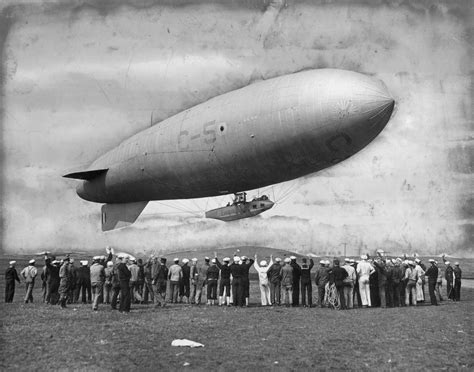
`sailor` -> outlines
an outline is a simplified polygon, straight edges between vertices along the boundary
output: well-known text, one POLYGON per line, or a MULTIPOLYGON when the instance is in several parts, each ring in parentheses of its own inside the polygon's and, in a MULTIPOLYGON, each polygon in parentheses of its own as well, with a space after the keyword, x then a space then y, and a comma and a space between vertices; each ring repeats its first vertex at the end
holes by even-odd
POLYGON ((203 265, 197 267, 197 274, 195 274, 196 291, 195 302, 196 305, 200 305, 201 301, 201 298, 207 282, 207 271, 209 267, 210 259, 210 258, 206 256, 204 260, 205 261, 203 265))
POLYGON ((377 279, 378 293, 380 301, 380 306, 385 309, 387 305, 386 296, 387 273, 385 261, 381 256, 376 257, 373 263, 375 269, 377 273, 377 279))
POLYGON ((454 276, 454 287, 455 297, 455 301, 460 301, 461 283, 462 275, 462 271, 459 266, 459 262, 455 262, 455 266, 453 270, 454 276))
POLYGON ((229 257, 223 257, 223 263, 221 264, 217 257, 217 253, 214 252, 217 267, 220 269, 219 295, 219 301, 218 303, 220 307, 225 304, 230 307, 230 276, 231 274, 229 265, 230 259, 229 257), (225 295, 225 302, 224 299, 224 293, 225 295))
POLYGON ((218 267, 216 258, 211 260, 211 264, 207 271, 207 276, 206 280, 207 284, 207 305, 215 305, 217 298, 217 287, 219 276, 220 271, 218 267))
POLYGON ((412 305, 417 306, 416 287, 419 278, 418 274, 419 272, 415 268, 416 264, 412 261, 408 261, 408 267, 405 272, 405 281, 407 282, 405 294, 405 305, 408 306, 410 305, 410 294, 411 296, 412 305))
POLYGON ((188 264, 189 263, 189 259, 185 258, 183 259, 182 260, 182 279, 180 282, 179 292, 180 302, 188 303, 189 302, 190 290, 190 268, 188 264), (184 297, 184 302, 183 300, 184 297))
POLYGON ((433 258, 428 261, 431 263, 431 267, 425 272, 425 276, 429 277, 428 278, 428 286, 431 304, 432 305, 436 306, 438 305, 435 293, 435 289, 438 276, 438 269, 433 258))
POLYGON ((91 275, 87 260, 80 261, 81 266, 76 270, 76 283, 74 293, 74 301, 76 304, 79 300, 81 294, 82 303, 85 304, 86 302, 86 293, 87 295, 87 303, 91 303, 91 275))
POLYGON ((353 289, 355 284, 356 278, 356 273, 354 268, 351 264, 351 258, 345 258, 345 264, 341 267, 347 272, 348 276, 343 280, 344 284, 343 292, 344 296, 344 301, 348 309, 353 309, 353 289))
POLYGON ((139 292, 139 284, 138 280, 140 268, 137 264, 137 260, 133 257, 130 261, 130 266, 129 264, 128 268, 131 274, 130 283, 130 289, 131 301, 133 301, 133 303, 138 303, 142 301, 144 301, 143 300, 139 292))
POLYGON ((326 260, 321 260, 320 262, 320 266, 316 272, 315 281, 315 283, 318 289, 318 306, 323 307, 325 307, 324 303, 325 291, 325 287, 329 280, 329 270, 326 266, 326 260))
POLYGON ((455 299, 454 278, 454 271, 449 261, 445 261, 446 268, 445 271, 445 277, 447 284, 447 298, 454 301, 455 299))
POLYGON ((243 301, 243 295, 242 280, 243 272, 241 264, 241 258, 238 256, 234 256, 233 263, 229 266, 232 277, 232 286, 233 306, 243 306, 244 302, 243 301))
POLYGON ((344 291, 344 280, 348 277, 348 273, 344 268, 340 267, 340 263, 338 259, 334 259, 333 262, 332 274, 334 279, 334 283, 336 287, 338 293, 340 304, 340 309, 343 310, 347 309, 345 300, 344 291))
POLYGON ((113 270, 113 266, 114 266, 112 261, 108 261, 104 270, 105 275, 104 290, 104 303, 106 304, 110 304, 111 299, 112 295, 112 288, 113 270))
POLYGON ((196 279, 198 275, 197 258, 192 258, 192 263, 190 269, 191 288, 190 297, 190 303, 193 304, 195 303, 195 300, 197 289, 196 279))
POLYGON ((290 265, 292 266, 293 270, 293 281, 292 290, 293 288, 292 297, 292 306, 294 307, 298 307, 299 305, 300 284, 301 274, 301 269, 300 265, 296 262, 296 257, 291 255, 290 259, 291 261, 290 265))
POLYGON ((435 263, 438 268, 438 276, 436 285, 435 290, 435 292, 438 298, 439 298, 439 302, 442 302, 443 300, 441 292, 442 285, 443 273, 441 267, 439 266, 437 261, 435 261, 435 263))
POLYGON ((311 270, 314 265, 313 259, 309 257, 309 265, 306 258, 302 258, 301 273, 301 292, 302 304, 305 308, 307 306, 312 307, 312 289, 311 274, 311 270), (306 305, 306 297, 307 301, 308 305, 306 305))
POLYGON ((371 264, 367 260, 368 256, 364 254, 361 256, 361 260, 358 264, 356 272, 357 272, 359 284, 359 290, 361 297, 362 307, 371 307, 370 286, 370 275, 376 271, 371 264))
POLYGON ((420 259, 416 258, 415 261, 415 268, 418 272, 418 278, 416 287, 417 295, 417 302, 420 303, 424 302, 424 287, 423 289, 424 284, 425 270, 422 268, 420 259))
POLYGON ((5 273, 5 279, 6 283, 5 292, 5 303, 12 303, 13 301, 15 290, 15 282, 21 283, 17 272, 15 267, 16 263, 17 262, 13 260, 9 262, 9 266, 5 273))
POLYGON ((21 272, 21 276, 25 279, 26 289, 26 294, 24 300, 25 303, 31 302, 32 304, 33 300, 33 290, 35 282, 35 279, 37 275, 37 270, 35 266, 35 261, 36 260, 32 259, 29 262, 28 266, 26 266, 21 272))
POLYGON ((145 304, 147 304, 149 299, 150 299, 153 304, 154 302, 154 292, 152 282, 153 264, 154 256, 151 256, 148 260, 144 267, 144 287, 143 300, 145 304))
POLYGON ((166 265, 166 258, 162 257, 155 271, 152 284, 155 286, 155 297, 154 295, 155 303, 155 307, 159 306, 164 307, 165 305, 167 284, 168 274, 168 269, 166 265))
POLYGON ((242 265, 242 287, 243 295, 245 306, 249 307, 250 280, 249 279, 249 271, 254 262, 254 260, 249 258, 245 256, 242 256, 241 261, 242 259, 241 267, 242 265))
POLYGON ((270 262, 268 265, 266 260, 262 260, 259 265, 257 262, 257 254, 255 254, 254 259, 254 267, 258 274, 259 278, 259 285, 261 296, 261 302, 262 306, 271 305, 270 290, 269 282, 268 277, 268 272, 269 268, 273 265, 273 258, 271 254, 270 258, 270 262))
POLYGON ((61 308, 66 308, 66 304, 68 299, 69 292, 70 294, 69 288, 71 284, 71 274, 69 268, 69 256, 65 256, 59 270, 59 274, 60 282, 58 290, 60 296, 59 301, 61 308))
POLYGON ((270 267, 267 273, 270 285, 270 305, 274 306, 277 305, 279 306, 281 302, 281 270, 282 268, 280 264, 281 260, 278 256, 270 267))
POLYGON ((291 259, 288 257, 284 259, 284 264, 281 270, 281 281, 282 299, 282 303, 288 306, 292 306, 293 296, 293 268, 291 264, 291 259))

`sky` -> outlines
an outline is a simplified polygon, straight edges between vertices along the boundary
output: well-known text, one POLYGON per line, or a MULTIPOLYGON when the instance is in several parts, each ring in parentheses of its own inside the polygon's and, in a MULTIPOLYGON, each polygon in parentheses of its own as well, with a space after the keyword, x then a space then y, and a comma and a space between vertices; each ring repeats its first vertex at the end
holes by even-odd
POLYGON ((356 254, 382 249, 393 254, 408 253, 474 255, 473 158, 472 10, 470 1, 296 1, 279 2, 239 0, 233 1, 12 1, 4 1, 0 16, 1 76, 1 242, 3 251, 29 253, 47 249, 101 251, 106 244, 134 253, 167 252, 250 245, 329 255, 356 254), (342 68, 375 76, 384 81, 397 104, 389 124, 369 146, 351 158, 335 166, 303 178, 248 194, 267 193, 278 205, 258 217, 227 223, 203 218, 204 210, 226 204, 230 197, 210 198, 188 201, 151 202, 133 227, 105 233, 100 230, 100 205, 81 200, 75 193, 76 182, 60 175, 85 166, 132 135, 172 115, 221 94, 264 79, 312 68, 342 68))

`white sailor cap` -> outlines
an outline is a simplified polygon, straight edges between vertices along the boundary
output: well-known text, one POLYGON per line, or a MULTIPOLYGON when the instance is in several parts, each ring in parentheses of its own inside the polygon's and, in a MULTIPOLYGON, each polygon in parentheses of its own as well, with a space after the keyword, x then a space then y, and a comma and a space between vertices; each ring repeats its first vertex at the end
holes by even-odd
POLYGON ((57 260, 53 260, 52 262, 53 266, 55 264, 57 264, 61 262, 57 260))
POLYGON ((296 256, 290 256, 290 260, 296 260, 296 256))
POLYGON ((368 258, 366 254, 362 254, 364 255, 361 255, 361 259, 363 260, 367 260, 368 258))
POLYGON ((113 266, 113 262, 112 261, 108 261, 107 264, 108 268, 109 267, 113 266))
POLYGON ((192 258, 193 263, 194 262, 197 262, 199 260, 196 258, 192 258))
POLYGON ((319 264, 320 263, 321 264, 325 264, 325 260, 320 260, 319 264))
POLYGON ((451 263, 448 261, 446 261, 445 264, 448 265, 451 263))
POLYGON ((189 262, 189 259, 185 258, 183 260, 182 258, 182 263, 186 264, 187 263, 189 262))
POLYGON ((213 264, 217 262, 215 258, 213 258, 212 260, 211 258, 211 263, 213 263, 213 264))
POLYGON ((93 259, 93 261, 99 261, 100 260, 100 256, 95 256, 91 259, 93 259))
POLYGON ((346 262, 350 263, 351 261, 351 259, 346 257, 344 260, 346 262))
POLYGON ((436 261, 434 259, 430 259, 428 260, 430 263, 434 263, 436 261))
POLYGON ((422 261, 418 258, 417 257, 414 261, 417 263, 420 263, 422 261))
POLYGON ((83 260, 79 262, 82 264, 80 265, 87 266, 88 265, 88 261, 87 260, 83 260))
POLYGON ((266 260, 262 260, 260 263, 260 266, 267 266, 267 261, 266 260))
POLYGON ((222 261, 226 262, 230 262, 230 258, 228 257, 226 257, 222 259, 224 260, 222 261))
POLYGON ((205 261, 209 261, 210 259, 207 255, 205 258, 205 261))
POLYGON ((234 262, 238 262, 242 259, 238 256, 234 256, 233 259, 234 262))
POLYGON ((16 261, 14 260, 10 261, 9 260, 9 265, 13 265, 16 264, 16 261))
POLYGON ((244 256, 241 257, 242 262, 243 261, 248 259, 248 257, 244 255, 244 256))
POLYGON ((29 264, 34 264, 35 262, 34 258, 33 260, 32 258, 29 262, 29 264))
POLYGON ((459 266, 459 262, 455 262, 454 265, 459 266))
POLYGON ((287 256, 284 260, 284 262, 289 263, 291 262, 291 259, 288 257, 287 256))
POLYGON ((175 262, 179 262, 179 258, 174 258, 173 262, 174 261, 175 262))
POLYGON ((414 266, 415 265, 414 261, 409 260, 408 263, 410 266, 414 266))
POLYGON ((277 257, 276 259, 275 257, 275 262, 280 262, 281 260, 281 258, 277 257))

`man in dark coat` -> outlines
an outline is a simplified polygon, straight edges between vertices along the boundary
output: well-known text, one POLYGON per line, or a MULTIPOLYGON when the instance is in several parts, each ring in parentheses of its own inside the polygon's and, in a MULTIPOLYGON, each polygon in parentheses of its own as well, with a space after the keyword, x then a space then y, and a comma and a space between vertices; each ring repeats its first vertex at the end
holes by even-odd
POLYGON ((326 306, 324 304, 325 291, 325 287, 329 280, 329 269, 327 266, 329 263, 329 261, 323 260, 320 261, 320 266, 317 271, 316 274, 315 279, 315 283, 318 288, 318 304, 321 308, 326 306))
POLYGON ((234 255, 234 262, 229 266, 232 277, 232 286, 233 306, 243 306, 243 299, 244 299, 243 295, 242 278, 244 273, 241 264, 240 257, 234 255))
POLYGON ((121 261, 117 266, 118 278, 120 282, 120 301, 119 310, 122 314, 124 312, 126 313, 130 312, 131 303, 130 284, 131 273, 127 266, 128 257, 124 256, 118 256, 121 261))
POLYGON ((49 263, 46 268, 45 277, 47 285, 47 290, 46 301, 48 304, 55 305, 58 303, 59 298, 59 294, 58 292, 60 283, 59 270, 60 270, 59 263, 55 258, 50 265, 49 263))
POLYGON ((243 295, 245 306, 249 306, 249 296, 250 288, 249 271, 254 262, 254 259, 249 258, 243 255, 242 260, 242 287, 243 295))
POLYGON ((455 300, 454 278, 454 271, 449 261, 445 261, 446 268, 445 271, 445 277, 447 284, 447 295, 448 299, 455 300))
POLYGON ((226 256, 223 260, 223 264, 220 263, 217 257, 217 254, 215 253, 216 264, 220 270, 219 294, 219 305, 222 306, 225 302, 227 306, 230 306, 230 277, 231 273, 229 264, 230 258, 226 256), (223 296, 225 291, 226 300, 224 302, 223 296))
POLYGON ((348 275, 347 271, 339 266, 339 259, 338 261, 337 259, 333 261, 333 267, 330 273, 330 277, 333 277, 334 283, 336 287, 338 293, 340 304, 340 309, 342 310, 346 309, 346 306, 344 296, 344 280, 348 275))
POLYGON ((16 261, 10 261, 9 264, 9 268, 6 270, 5 275, 6 286, 5 289, 5 303, 12 303, 13 301, 15 290, 15 281, 19 283, 20 283, 20 280, 17 272, 15 268, 16 261))
POLYGON ((306 258, 303 258, 301 268, 301 289, 302 305, 306 308, 306 296, 307 298, 309 307, 312 307, 312 289, 311 274, 311 270, 314 265, 312 258, 309 259, 309 266, 306 258))
POLYGON ((156 308, 159 306, 164 307, 166 303, 166 299, 167 281, 169 272, 166 263, 166 258, 162 257, 159 263, 157 262, 157 266, 154 270, 153 284, 155 287, 155 297, 154 295, 155 303, 156 308))
POLYGON ((453 270, 454 276, 454 285, 455 297, 455 301, 460 301, 461 282, 462 276, 462 272, 459 266, 459 262, 455 262, 455 266, 453 270))
POLYGON ((281 259, 277 257, 274 263, 272 264, 267 272, 267 276, 270 284, 270 298, 272 306, 279 305, 281 304, 281 273, 282 267, 280 263, 281 259))
POLYGON ((435 289, 438 276, 438 269, 433 258, 428 261, 431 263, 431 267, 426 270, 425 272, 425 276, 428 277, 428 285, 431 304, 432 305, 436 306, 438 305, 435 293, 435 289))
POLYGON ((82 304, 91 303, 92 301, 91 277, 90 272, 90 268, 88 265, 88 261, 84 260, 85 261, 80 261, 81 266, 76 269, 75 274, 75 278, 76 284, 74 290, 74 303, 77 303, 81 294, 81 300, 82 304))
POLYGON ((183 297, 184 299, 184 303, 189 303, 190 291, 190 268, 188 264, 189 263, 189 259, 185 258, 183 259, 182 260, 182 279, 180 283, 179 294, 180 298, 180 302, 183 302, 183 297))
POLYGON ((292 288, 293 286, 292 299, 292 306, 294 307, 298 307, 299 305, 300 284, 301 274, 301 269, 300 265, 296 262, 296 256, 292 256, 290 257, 291 261, 290 265, 292 266, 293 270, 293 281, 292 288))

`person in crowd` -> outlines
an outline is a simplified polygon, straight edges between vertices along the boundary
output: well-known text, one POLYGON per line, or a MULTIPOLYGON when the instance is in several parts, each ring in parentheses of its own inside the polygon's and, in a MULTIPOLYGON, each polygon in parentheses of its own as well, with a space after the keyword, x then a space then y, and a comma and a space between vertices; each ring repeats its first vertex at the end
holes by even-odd
POLYGON ((344 290, 344 285, 345 287, 344 280, 347 278, 348 274, 344 268, 340 267, 340 263, 338 259, 334 259, 333 262, 333 267, 330 273, 330 278, 332 277, 339 297, 340 309, 343 310, 347 309, 345 301, 344 290))
POLYGON ((195 300, 197 291, 197 286, 196 279, 198 275, 198 269, 197 262, 198 262, 197 258, 193 258, 190 270, 191 286, 190 298, 190 302, 191 304, 195 304, 195 300))
POLYGON ((412 305, 417 306, 417 299, 416 286, 419 278, 418 273, 420 272, 416 269, 416 265, 413 261, 409 261, 408 266, 405 272, 405 280, 407 284, 406 286, 405 299, 405 305, 410 307, 410 295, 411 297, 411 301, 412 305))
POLYGON ((78 303, 80 296, 83 304, 87 303, 91 304, 91 275, 87 260, 80 261, 81 266, 76 270, 75 281, 76 279, 74 294, 74 303, 78 303), (85 298, 87 294, 87 299, 85 298))
POLYGON ((423 288, 425 273, 424 269, 420 266, 421 260, 417 258, 415 260, 415 270, 417 270, 418 274, 418 278, 416 288, 417 296, 416 300, 418 304, 424 302, 424 288, 423 288))
POLYGON ((137 264, 137 260, 135 258, 131 258, 129 263, 128 268, 131 274, 130 283, 129 281, 130 286, 130 290, 131 300, 134 304, 142 302, 143 300, 139 292, 139 285, 138 280, 140 268, 137 264))
POLYGON ((51 258, 46 255, 45 258, 45 264, 42 269, 40 276, 42 283, 41 291, 42 293, 42 300, 44 304, 46 301, 47 293, 47 289, 46 276, 47 266, 51 264, 51 258))
POLYGON ((54 258, 51 258, 54 260, 47 267, 46 275, 47 289, 46 304, 56 305, 59 300, 59 293, 58 293, 60 282, 59 274, 60 266, 60 262, 54 258))
POLYGON ((209 267, 207 271, 207 276, 206 280, 207 284, 207 305, 215 305, 217 300, 217 289, 220 271, 218 267, 216 258, 213 258, 209 267))
POLYGON ((391 272, 392 299, 392 307, 400 307, 401 305, 400 288, 401 282, 403 278, 403 274, 401 266, 401 260, 396 259, 391 261, 393 265, 391 272))
POLYGON ((196 306, 201 304, 201 299, 203 295, 203 290, 204 290, 207 283, 207 272, 209 268, 210 258, 206 256, 204 260, 204 264, 197 267, 197 270, 195 275, 196 291, 195 302, 196 306))
POLYGON ((312 289, 311 274, 311 270, 314 266, 314 262, 312 258, 309 258, 309 265, 307 258, 302 258, 301 271, 300 269, 301 277, 301 302, 304 308, 308 306, 312 307, 313 304, 312 299, 312 289))
POLYGON ((435 263, 438 268, 438 276, 436 285, 435 290, 435 292, 439 302, 442 302, 443 300, 442 293, 441 295, 442 290, 442 286, 443 274, 441 267, 439 266, 437 261, 435 261, 435 263))
POLYGON ((60 296, 59 301, 61 308, 66 308, 66 306, 70 292, 69 288, 72 284, 72 280, 73 280, 69 266, 69 258, 68 256, 64 258, 62 263, 60 267, 59 274, 60 282, 58 290, 60 296))
POLYGON ((318 306, 322 308, 325 307, 324 300, 326 289, 326 285, 329 281, 329 269, 326 264, 326 260, 321 260, 320 262, 320 266, 316 272, 315 279, 315 283, 318 289, 318 306))
POLYGON ((293 299, 293 268, 291 264, 291 260, 288 256, 284 261, 284 265, 282 266, 281 273, 281 283, 282 299, 282 303, 287 306, 291 306, 293 299))
POLYGON ((110 304, 111 299, 112 295, 112 287, 113 271, 113 267, 114 265, 112 261, 108 261, 104 270, 105 275, 104 288, 104 303, 106 304, 110 304))
POLYGON ((176 258, 172 261, 174 262, 169 268, 168 278, 170 285, 170 302, 173 303, 178 303, 179 288, 182 277, 182 268, 179 264, 179 258, 176 258))
POLYGON ((99 300, 103 294, 103 289, 105 278, 105 270, 103 266, 100 262, 100 257, 96 256, 93 258, 93 262, 90 268, 91 287, 93 299, 92 304, 92 309, 97 312, 98 308, 99 300))
POLYGON ((387 305, 386 298, 386 294, 387 276, 386 265, 382 257, 377 257, 373 262, 377 275, 377 283, 378 293, 380 301, 380 306, 385 309, 387 305))
POLYGON ((112 296, 110 304, 112 310, 117 310, 117 301, 119 297, 121 285, 118 273, 118 266, 122 261, 122 259, 117 256, 116 261, 112 268, 112 296))
POLYGON ((75 302, 75 297, 74 299, 75 294, 77 279, 77 270, 74 264, 75 260, 71 256, 68 264, 69 278, 69 282, 68 293, 67 298, 68 296, 67 303, 71 304, 75 302))
POLYGON ((137 283, 137 291, 139 296, 138 297, 140 300, 141 298, 140 303, 144 303, 143 293, 144 295, 144 286, 145 280, 144 267, 143 260, 138 258, 137 263, 139 270, 138 269, 137 283))
POLYGON ((6 271, 5 274, 5 280, 6 284, 5 291, 5 303, 12 303, 13 301, 14 296, 15 292, 15 282, 16 282, 20 283, 20 279, 18 275, 18 273, 15 267, 16 263, 16 261, 12 260, 13 261, 9 261, 9 266, 6 271))
POLYGON ((24 300, 25 304, 29 302, 33 303, 33 290, 35 282, 35 279, 37 275, 37 269, 35 266, 35 261, 36 260, 32 259, 29 262, 28 266, 26 266, 21 272, 21 276, 24 278, 26 287, 26 294, 24 300))
POLYGON ((428 261, 431 263, 430 269, 429 267, 425 274, 428 278, 428 286, 430 298, 431 305, 437 306, 438 305, 435 293, 436 284, 438 276, 438 269, 433 258, 428 261))
POLYGON ((270 263, 268 264, 266 260, 261 260, 259 265, 257 259, 257 254, 255 254, 254 259, 254 267, 258 274, 259 280, 259 285, 261 297, 261 306, 267 306, 271 305, 270 290, 269 280, 268 275, 268 271, 273 264, 273 256, 270 256, 270 263))
POLYGON ((301 274, 301 267, 296 261, 296 257, 294 256, 290 256, 291 263, 289 264, 292 266, 293 270, 293 275, 292 296, 292 306, 294 307, 298 307, 299 305, 300 286, 301 274))
POLYGON ((270 305, 274 306, 275 305, 281 305, 281 271, 282 267, 280 263, 281 259, 277 257, 272 265, 271 264, 267 273, 270 286, 270 305))
POLYGON ((120 255, 119 258, 120 262, 117 267, 118 278, 120 283, 120 294, 119 313, 129 313, 131 309, 131 300, 130 285, 131 273, 128 267, 128 256, 124 255, 120 255))
POLYGON ((144 267, 144 283, 143 300, 144 304, 148 304, 149 300, 153 303, 154 303, 154 293, 153 286, 152 282, 153 282, 152 276, 154 256, 151 256, 146 263, 144 267))
POLYGON ((461 287, 462 274, 462 270, 460 269, 459 262, 455 262, 455 266, 453 270, 454 278, 454 288, 455 298, 454 296, 455 301, 460 301, 461 287))
POLYGON ((249 258, 245 256, 242 256, 241 260, 242 272, 242 287, 243 295, 245 306, 249 306, 250 282, 249 277, 249 271, 254 262, 254 260, 249 258))
POLYGON ((233 263, 229 266, 232 277, 232 284, 231 282, 232 287, 233 305, 242 307, 244 304, 242 280, 244 273, 241 263, 241 258, 238 256, 233 256, 233 263))
POLYGON ((447 296, 448 300, 455 300, 454 279, 454 271, 449 261, 445 261, 446 268, 445 271, 445 279, 447 283, 447 296))
POLYGON ((155 297, 154 295, 155 303, 155 307, 159 306, 164 307, 166 303, 166 294, 168 274, 169 271, 166 265, 166 258, 162 257, 158 263, 157 261, 157 265, 153 279, 153 284, 155 287, 155 297))
POLYGON ((189 259, 185 258, 183 259, 182 260, 182 280, 180 281, 179 294, 179 302, 182 303, 187 303, 189 302, 190 290, 190 268, 188 264, 189 263, 189 259))
POLYGON ((359 284, 359 289, 361 297, 362 307, 365 308, 372 306, 371 302, 370 289, 370 277, 375 271, 374 267, 367 261, 369 257, 365 254, 361 256, 361 260, 358 264, 357 268, 357 272, 359 284))
POLYGON ((409 268, 408 260, 406 259, 402 261, 400 265, 401 271, 402 276, 400 277, 402 278, 400 284, 400 298, 401 304, 402 306, 406 306, 405 302, 406 290, 408 280, 405 279, 406 270, 409 268))
POLYGON ((229 264, 230 262, 230 257, 223 257, 223 264, 220 263, 217 257, 217 252, 214 253, 215 257, 217 266, 220 270, 219 294, 219 306, 223 306, 225 302, 225 305, 230 306, 230 279, 231 273, 229 264), (224 294, 225 296, 225 301, 224 300, 224 294))
POLYGON ((353 289, 355 284, 356 278, 356 273, 354 268, 351 263, 351 258, 345 258, 345 264, 341 267, 348 273, 347 277, 343 280, 344 286, 343 291, 344 301, 347 309, 353 309, 353 289))
POLYGON ((353 294, 353 306, 356 307, 356 303, 357 303, 357 307, 362 307, 362 303, 359 288, 359 281, 358 277, 357 272, 358 261, 351 259, 351 265, 353 266, 356 273, 356 279, 354 283, 353 294))

